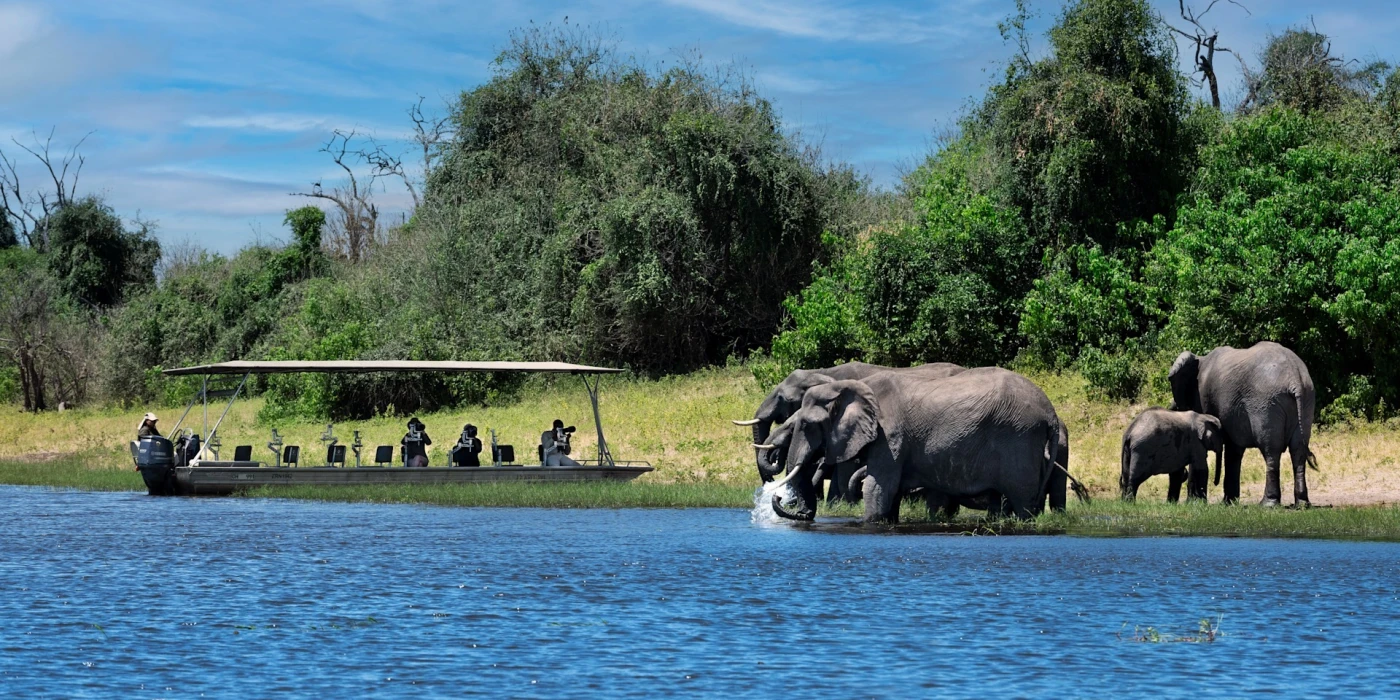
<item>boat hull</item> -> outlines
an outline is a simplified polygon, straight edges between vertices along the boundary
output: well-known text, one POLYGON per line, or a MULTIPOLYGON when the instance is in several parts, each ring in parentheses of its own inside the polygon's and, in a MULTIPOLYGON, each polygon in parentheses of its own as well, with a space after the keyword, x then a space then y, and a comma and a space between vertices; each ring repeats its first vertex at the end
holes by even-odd
POLYGON ((237 491, 263 486, 333 486, 346 485, 484 483, 509 481, 524 482, 570 482, 604 480, 628 481, 653 470, 650 466, 589 466, 574 467, 511 466, 472 468, 429 467, 425 468, 381 467, 310 467, 286 468, 247 466, 212 466, 176 467, 174 480, 176 492, 181 495, 229 495, 237 491))

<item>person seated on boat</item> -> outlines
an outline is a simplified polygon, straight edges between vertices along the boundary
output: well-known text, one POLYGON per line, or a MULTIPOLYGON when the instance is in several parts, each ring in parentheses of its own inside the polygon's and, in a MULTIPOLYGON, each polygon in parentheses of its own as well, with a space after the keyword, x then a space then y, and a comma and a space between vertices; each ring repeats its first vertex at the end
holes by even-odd
POLYGON ((419 468, 429 466, 426 448, 433 443, 425 431, 425 425, 415 417, 409 419, 407 426, 408 432, 401 441, 402 449, 406 467, 419 468))
POLYGON ((156 425, 158 420, 157 416, 153 413, 149 412, 144 416, 142 421, 138 428, 138 439, 149 437, 161 437, 156 425))
POLYGON ((482 441, 477 437, 477 427, 471 424, 466 424, 460 437, 453 450, 453 458, 455 466, 470 467, 480 467, 479 456, 483 447, 482 441))
POLYGON ((571 450, 570 440, 572 433, 577 429, 573 426, 565 427, 562 420, 554 419, 552 429, 542 433, 541 441, 542 451, 542 466, 550 467, 571 466, 579 466, 579 463, 567 456, 571 450))

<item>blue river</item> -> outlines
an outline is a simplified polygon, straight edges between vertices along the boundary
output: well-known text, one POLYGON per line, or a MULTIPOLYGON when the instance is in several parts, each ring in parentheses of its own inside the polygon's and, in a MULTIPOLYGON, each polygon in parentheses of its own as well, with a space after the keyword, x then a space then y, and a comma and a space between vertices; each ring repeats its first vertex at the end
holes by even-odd
POLYGON ((186 499, 0 486, 0 694, 9 697, 416 697, 473 695, 523 697, 833 697, 1400 696, 1400 544, 1231 539, 919 536, 839 533, 754 525, 746 511, 469 509, 238 499, 186 499), (1168 641, 1197 635, 1202 617, 1218 624, 1220 635, 1206 643, 1168 641))

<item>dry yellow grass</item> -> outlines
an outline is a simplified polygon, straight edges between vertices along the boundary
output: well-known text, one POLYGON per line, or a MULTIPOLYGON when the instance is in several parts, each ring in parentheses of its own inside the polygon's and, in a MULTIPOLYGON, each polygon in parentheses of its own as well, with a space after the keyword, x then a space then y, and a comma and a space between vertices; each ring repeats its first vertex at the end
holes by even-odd
MULTIPOLYGON (((749 431, 729 424, 729 419, 750 416, 764 395, 745 368, 724 368, 656 380, 604 379, 600 402, 605 431, 616 458, 647 460, 659 469, 643 480, 662 483, 701 482, 756 485, 749 431)), ((531 459, 540 434, 556 416, 580 428, 575 440, 575 456, 592 457, 595 441, 589 402, 580 381, 572 377, 530 386, 521 399, 508 405, 446 411, 421 415, 435 441, 429 456, 439 466, 466 421, 480 426, 482 439, 494 427, 504 443, 514 444, 519 459, 531 459)), ((1400 429, 1393 425, 1370 424, 1317 430, 1312 441, 1322 469, 1308 474, 1314 504, 1357 505, 1400 502, 1400 429)), ((1030 377, 1044 388, 1071 432, 1072 470, 1098 498, 1116 498, 1121 433, 1134 416, 1149 404, 1126 405, 1089 400, 1080 378, 1073 374, 1037 374, 1030 377)), ((126 463, 125 444, 133 437, 142 410, 85 409, 32 416, 7 407, 8 415, 0 424, 0 460, 28 455, 90 453, 97 459, 126 463)), ((261 398, 236 402, 220 432, 226 459, 237 444, 253 444, 255 459, 269 460, 272 454, 264 447, 272 427, 278 428, 287 444, 301 444, 306 465, 323 453, 318 438, 326 425, 303 420, 261 425, 256 420, 261 398)), ((400 417, 336 424, 336 435, 347 444, 354 429, 361 430, 367 462, 376 444, 397 444, 405 429, 400 417)), ((1243 471, 1242 499, 1255 502, 1262 496, 1263 462, 1257 451, 1246 454, 1243 471)), ((1140 499, 1164 500, 1166 477, 1156 477, 1142 487, 1140 499)), ((167 429, 179 415, 181 407, 158 410, 167 429)), ((1291 499, 1289 466, 1284 467, 1285 503, 1291 499)), ((199 427, 203 420, 197 407, 186 424, 199 427)), ((210 424, 223 408, 211 406, 210 424)), ((1220 498, 1219 487, 1212 487, 1212 502, 1220 498)))

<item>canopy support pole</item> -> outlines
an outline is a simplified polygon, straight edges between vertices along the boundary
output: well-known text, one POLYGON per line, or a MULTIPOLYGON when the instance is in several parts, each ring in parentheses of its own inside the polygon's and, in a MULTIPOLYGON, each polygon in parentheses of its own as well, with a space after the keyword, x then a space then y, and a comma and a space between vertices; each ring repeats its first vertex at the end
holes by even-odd
POLYGON ((601 423, 598 400, 598 391, 601 381, 601 375, 595 375, 591 383, 587 374, 582 374, 581 377, 588 392, 592 407, 597 437, 598 461, 601 465, 612 467, 615 463, 606 442, 601 423))
MULTIPOLYGON (((213 430, 201 444, 200 450, 195 459, 201 461, 209 444, 213 439, 219 427, 241 392, 251 373, 245 373, 240 383, 230 398, 228 403, 216 422, 214 426, 213 430)), ((207 393, 205 399, 206 413, 207 415, 207 393)), ((206 390, 207 388, 207 375, 206 377, 206 390)))
MULTIPOLYGON (((201 396, 203 404, 203 427, 202 432, 205 439, 204 442, 207 442, 208 432, 208 387, 209 375, 205 374, 203 378, 203 384, 201 392, 201 396)), ((201 446, 201 455, 203 450, 201 446)))
POLYGON ((168 433, 173 439, 176 435, 176 433, 191 410, 200 397, 200 395, 196 394, 187 405, 181 416, 168 431, 168 433))

